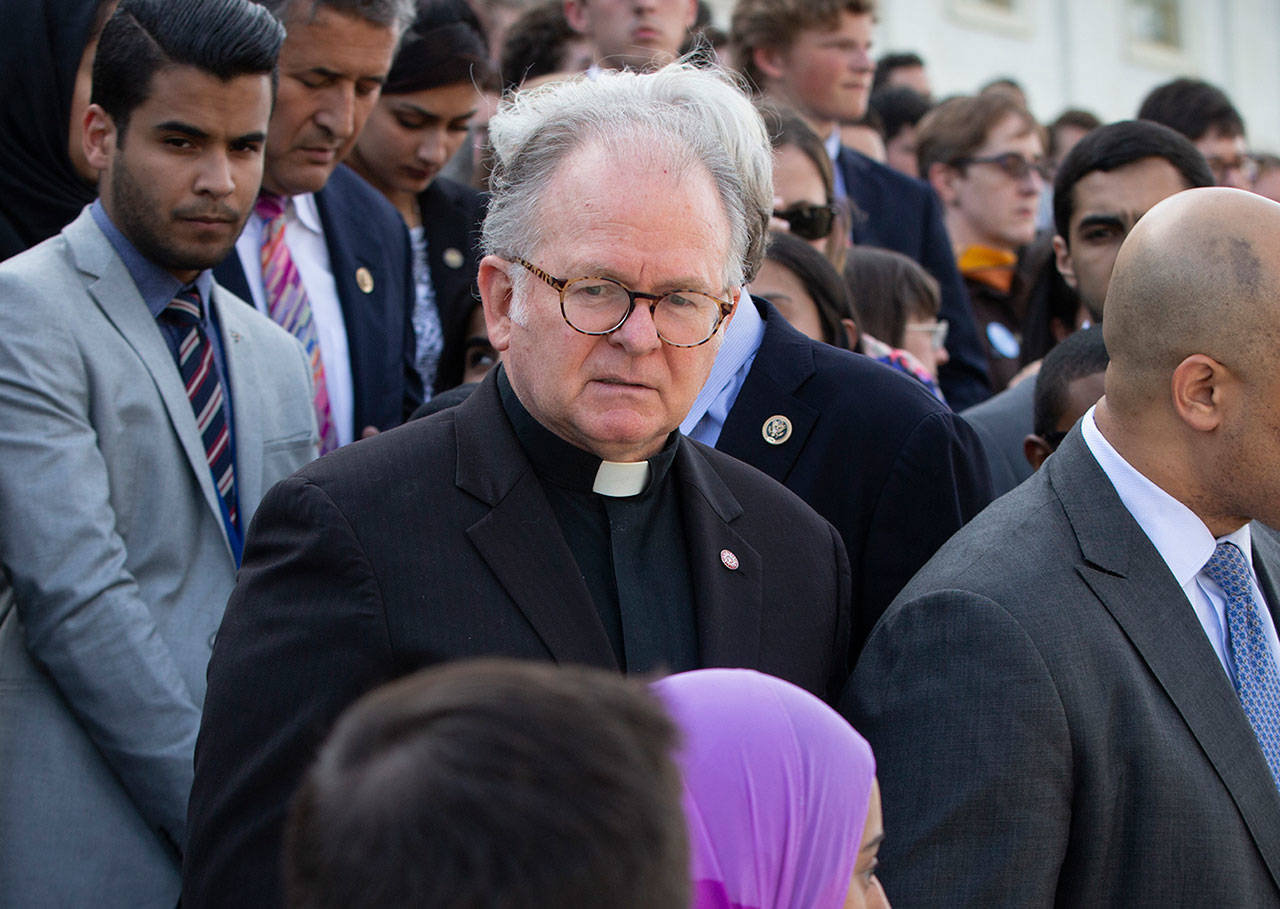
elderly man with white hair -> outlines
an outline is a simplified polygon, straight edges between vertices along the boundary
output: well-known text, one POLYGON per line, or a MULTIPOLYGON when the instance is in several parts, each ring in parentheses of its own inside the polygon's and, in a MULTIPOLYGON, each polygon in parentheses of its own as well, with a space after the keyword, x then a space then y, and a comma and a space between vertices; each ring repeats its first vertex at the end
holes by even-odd
POLYGON ((846 552, 835 530, 778 483, 731 457, 687 439, 677 429, 707 378, 744 285, 760 263, 772 196, 769 137, 749 101, 724 74, 674 66, 652 74, 619 73, 545 87, 507 101, 490 126, 498 161, 478 278, 490 337, 504 359, 466 403, 327 456, 278 486, 264 499, 247 542, 244 565, 213 652, 191 804, 184 906, 278 904, 280 831, 289 795, 333 719, 366 689, 418 668, 456 658, 497 655, 647 672, 712 666, 758 668, 830 699, 848 676, 851 588, 846 552))

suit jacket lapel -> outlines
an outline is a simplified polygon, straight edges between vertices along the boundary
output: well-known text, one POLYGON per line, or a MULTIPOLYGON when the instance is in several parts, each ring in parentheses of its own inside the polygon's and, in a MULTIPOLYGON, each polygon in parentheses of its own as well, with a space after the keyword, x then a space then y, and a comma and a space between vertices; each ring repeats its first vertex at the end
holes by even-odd
POLYGON ((716 447, 766 473, 781 484, 785 482, 817 420, 818 412, 794 393, 815 371, 811 341, 791 327, 767 301, 754 298, 765 321, 764 336, 745 381, 727 417, 716 447), (790 434, 780 445, 765 441, 764 427, 774 416, 783 416, 790 424, 790 434))
POLYGON ((706 666, 740 667, 759 665, 762 612, 763 566, 759 553, 730 526, 743 512, 742 507, 693 442, 682 438, 674 467, 682 485, 680 495, 686 545, 689 557, 699 643, 699 665, 706 666))
POLYGON ((1184 593, 1145 534, 1121 502, 1109 480, 1091 456, 1077 426, 1047 464, 1051 479, 1080 543, 1085 562, 1076 569, 1122 629, 1183 718, 1230 793, 1274 879, 1280 886, 1280 795, 1238 699, 1184 593))
POLYGON ((64 231, 78 268, 95 279, 88 284, 88 293, 136 353, 153 380, 173 427, 208 506, 215 516, 229 554, 231 549, 221 517, 221 508, 190 402, 170 350, 126 267, 92 219, 91 213, 87 210, 64 231))
POLYGON ((498 395, 495 372, 454 412, 457 437, 457 486, 493 508, 466 531, 485 562, 558 662, 581 663, 618 669, 617 661, 589 592, 540 485, 505 416, 498 395))
POLYGON ((234 303, 215 285, 211 301, 218 314, 234 422, 235 467, 237 487, 240 491, 242 526, 246 529, 253 514, 242 506, 248 497, 258 498, 262 483, 262 432, 270 417, 263 412, 261 390, 272 378, 258 373, 259 360, 254 356, 252 336, 241 326, 246 313, 242 304, 234 303))

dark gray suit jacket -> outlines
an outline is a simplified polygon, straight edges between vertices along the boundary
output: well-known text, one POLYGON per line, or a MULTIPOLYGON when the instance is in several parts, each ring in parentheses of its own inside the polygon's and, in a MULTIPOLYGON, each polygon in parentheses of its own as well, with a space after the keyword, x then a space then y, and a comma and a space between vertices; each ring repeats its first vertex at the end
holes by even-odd
MULTIPOLYGON (((987 509, 949 541, 894 601, 868 642, 842 702, 844 712, 874 746, 882 789, 887 838, 882 853, 884 887, 895 906, 1256 906, 1280 904, 1280 796, 1234 690, 1181 588, 1089 452, 1077 426, 1039 473, 987 509)), ((1280 599, 1280 543, 1258 527, 1252 555, 1260 586, 1274 611, 1280 599)))

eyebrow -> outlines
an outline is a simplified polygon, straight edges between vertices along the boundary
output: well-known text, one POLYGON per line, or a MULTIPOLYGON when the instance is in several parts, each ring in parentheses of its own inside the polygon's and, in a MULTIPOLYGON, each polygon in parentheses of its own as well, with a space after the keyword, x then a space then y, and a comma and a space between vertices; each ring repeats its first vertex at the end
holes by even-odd
POLYGON ((1125 226, 1125 221, 1122 215, 1111 213, 1105 213, 1103 214, 1091 214, 1086 216, 1081 219, 1077 226, 1077 231, 1082 231, 1087 228, 1096 226, 1115 227, 1123 230, 1125 226))
POLYGON ((880 833, 870 841, 861 847, 860 852, 865 852, 874 849, 881 845, 885 838, 884 833, 880 833))
POLYGON ((159 123, 153 128, 155 132, 172 132, 181 134, 194 139, 205 139, 209 138, 209 134, 205 131, 193 125, 181 121, 172 120, 159 123))
POLYGON ((410 102, 405 101, 397 103, 396 108, 397 112, 408 112, 428 119, 437 120, 447 120, 452 121, 472 117, 477 113, 478 109, 473 107, 470 111, 451 117, 447 118, 439 114, 421 107, 410 102))
POLYGON ((375 74, 357 74, 353 75, 321 66, 314 66, 301 72, 322 76, 328 79, 339 79, 350 78, 354 81, 364 81, 369 80, 374 81, 381 85, 386 83, 387 73, 375 74))

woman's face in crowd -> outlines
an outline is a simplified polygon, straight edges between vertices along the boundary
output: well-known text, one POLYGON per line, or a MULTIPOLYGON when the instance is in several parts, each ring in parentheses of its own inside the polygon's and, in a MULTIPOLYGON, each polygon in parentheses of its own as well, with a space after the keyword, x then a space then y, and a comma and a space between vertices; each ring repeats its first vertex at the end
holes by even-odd
POLYGON ((907 318, 901 347, 916 357, 933 378, 937 379, 938 369, 950 359, 945 347, 935 347, 933 340, 933 331, 938 325, 937 317, 931 318, 913 315, 907 318))
POLYGON ((818 307, 799 278, 791 270, 771 259, 766 259, 749 288, 752 295, 766 298, 774 305, 793 327, 817 341, 825 341, 818 307))
POLYGON ((416 195, 425 189, 466 139, 469 122, 481 100, 475 87, 468 82, 400 94, 382 94, 361 133, 352 154, 357 169, 385 195, 416 195))
MULTIPOLYGON (((783 210, 797 204, 822 206, 828 203, 827 190, 818 166, 798 146, 784 145, 773 151, 774 204, 775 210, 783 210)), ((829 241, 824 237, 807 241, 825 255, 829 241)), ((786 222, 771 225, 786 230, 786 222)))
POLYGON ((883 826, 878 782, 873 780, 870 800, 862 840, 844 905, 844 909, 889 909, 889 903, 882 887, 874 872, 878 864, 877 853, 883 837, 883 826))

